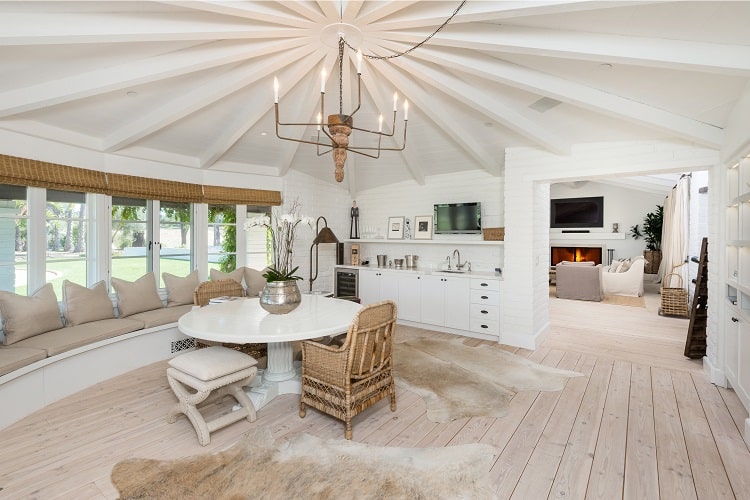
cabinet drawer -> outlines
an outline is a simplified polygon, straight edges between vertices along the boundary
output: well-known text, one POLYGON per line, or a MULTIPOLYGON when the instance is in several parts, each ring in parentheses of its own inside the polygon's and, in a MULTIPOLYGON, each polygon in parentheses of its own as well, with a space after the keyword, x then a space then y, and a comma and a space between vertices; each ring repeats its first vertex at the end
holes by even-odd
POLYGON ((472 320, 476 319, 482 321, 497 321, 499 317, 499 307, 494 305, 478 304, 471 304, 470 312, 470 316, 472 320))
POLYGON ((500 281, 495 279, 491 279, 471 278, 471 288, 474 289, 481 290, 500 291, 500 281))
POLYGON ((472 304, 475 304, 499 306, 499 292, 494 291, 478 290, 472 289, 470 295, 472 304))
POLYGON ((500 334, 498 321, 491 321, 484 318, 477 318, 471 317, 470 330, 474 332, 492 335, 498 335, 500 334))

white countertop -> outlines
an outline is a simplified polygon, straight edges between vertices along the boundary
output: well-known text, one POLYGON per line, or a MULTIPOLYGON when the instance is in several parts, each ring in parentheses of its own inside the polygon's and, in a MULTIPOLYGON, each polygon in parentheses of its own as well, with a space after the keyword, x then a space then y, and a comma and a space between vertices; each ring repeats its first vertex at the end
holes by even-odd
POLYGON ((364 270, 387 271, 391 272, 408 273, 431 274, 443 276, 450 276, 471 278, 492 279, 503 280, 502 274, 496 272, 482 271, 460 272, 459 273, 436 269, 424 268, 407 268, 405 267, 399 268, 392 266, 388 267, 366 266, 336 265, 335 268, 341 269, 364 270))

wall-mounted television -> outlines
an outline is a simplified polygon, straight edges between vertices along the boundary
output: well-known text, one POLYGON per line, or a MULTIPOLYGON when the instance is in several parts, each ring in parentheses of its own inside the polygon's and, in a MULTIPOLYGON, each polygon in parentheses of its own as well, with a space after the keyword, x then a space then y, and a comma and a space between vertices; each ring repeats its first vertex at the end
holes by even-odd
POLYGON ((435 234, 464 234, 481 233, 481 205, 478 201, 474 203, 461 203, 439 204, 434 204, 434 230, 435 234))
POLYGON ((588 197, 574 198, 552 199, 550 207, 550 224, 551 228, 578 228, 603 227, 603 197, 588 197))

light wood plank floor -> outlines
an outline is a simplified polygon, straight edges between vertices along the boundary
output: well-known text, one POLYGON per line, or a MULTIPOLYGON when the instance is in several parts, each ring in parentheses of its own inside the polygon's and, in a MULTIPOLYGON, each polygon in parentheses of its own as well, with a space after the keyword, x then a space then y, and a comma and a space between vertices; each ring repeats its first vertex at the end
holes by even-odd
MULTIPOLYGON (((412 447, 445 446, 477 442, 492 444, 502 451, 490 472, 500 498, 534 499, 750 499, 750 454, 740 432, 747 414, 731 390, 720 389, 706 382, 699 362, 682 358, 687 320, 657 316, 658 296, 648 296, 647 309, 554 299, 550 300, 551 322, 549 338, 539 350, 507 349, 542 364, 577 370, 586 376, 570 379, 561 392, 521 392, 512 399, 508 415, 502 418, 472 418, 439 425, 426 420, 424 402, 415 394, 400 389, 397 412, 392 414, 385 400, 354 419, 354 440, 377 445, 412 447)), ((241 422, 214 433, 209 447, 198 446, 194 431, 184 417, 174 424, 166 424, 165 413, 175 400, 165 380, 165 363, 157 363, 97 385, 47 407, 3 431, 0 446, 0 498, 117 498, 108 476, 114 463, 130 457, 172 458, 221 450, 233 444, 244 432, 265 426, 281 441, 303 432, 329 438, 343 438, 343 424, 310 409, 305 419, 298 418, 298 397, 289 395, 278 398, 259 412, 257 423, 241 422)), ((477 345, 479 341, 467 338, 466 345, 477 345)), ((400 326, 399 336, 408 330, 400 326)))

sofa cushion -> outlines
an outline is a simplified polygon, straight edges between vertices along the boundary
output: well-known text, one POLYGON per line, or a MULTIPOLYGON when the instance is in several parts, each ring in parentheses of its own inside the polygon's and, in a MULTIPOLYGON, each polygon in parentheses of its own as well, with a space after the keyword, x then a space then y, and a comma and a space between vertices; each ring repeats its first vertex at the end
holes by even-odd
POLYGON ((0 376, 4 375, 22 367, 47 357, 46 351, 42 349, 24 348, 13 346, 7 347, 0 347, 0 376))
POLYGON ((98 320, 114 318, 114 311, 112 302, 107 291, 105 282, 101 281, 89 288, 79 285, 64 279, 62 288, 63 292, 63 300, 65 307, 65 313, 66 325, 73 326, 98 320))
POLYGON ((177 306, 164 308, 143 312, 129 316, 128 319, 132 319, 137 320, 143 323, 143 328, 150 328, 176 322, 184 314, 188 312, 194 307, 191 304, 177 306))
POLYGON ((95 342, 138 330, 143 329, 143 322, 126 318, 101 320, 62 328, 26 339, 15 344, 19 347, 26 347, 46 350, 48 356, 52 356, 95 342))
POLYGON ((198 270, 195 270, 183 278, 166 272, 162 273, 162 277, 164 281, 167 293, 167 307, 171 307, 193 303, 193 293, 199 282, 198 270))
POLYGON ((253 268, 245 267, 244 276, 246 287, 246 295, 249 297, 258 297, 260 293, 266 285, 266 280, 263 276, 263 271, 259 271, 253 268))
POLYGON ((621 260, 613 260, 611 264, 609 266, 607 270, 607 272, 611 273, 615 273, 619 271, 618 270, 621 264, 621 260))
POLYGON ((118 301, 118 308, 120 316, 124 317, 146 311, 162 308, 163 306, 156 287, 155 277, 153 272, 149 272, 144 275, 134 282, 131 282, 117 278, 112 278, 112 285, 117 295, 118 301))
POLYGON ((48 283, 37 290, 30 296, 24 296, 5 291, 0 291, 0 314, 2 318, 5 337, 3 341, 4 345, 10 345, 34 336, 63 327, 60 311, 55 293, 52 284, 48 283))
POLYGON ((243 280, 245 269, 244 267, 239 267, 233 271, 226 273, 214 268, 210 269, 210 279, 213 281, 228 279, 231 279, 243 285, 243 280))

